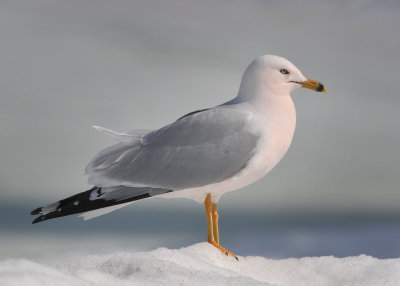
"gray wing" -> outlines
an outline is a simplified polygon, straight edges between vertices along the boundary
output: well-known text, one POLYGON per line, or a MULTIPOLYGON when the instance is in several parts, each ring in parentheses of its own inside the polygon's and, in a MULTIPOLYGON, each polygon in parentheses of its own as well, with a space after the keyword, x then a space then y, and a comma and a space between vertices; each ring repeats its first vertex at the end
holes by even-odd
POLYGON ((248 126, 248 114, 239 110, 228 107, 217 107, 196 113, 192 113, 179 119, 173 123, 143 136, 136 142, 129 145, 119 143, 108 148, 99 153, 86 168, 86 172, 90 175, 89 182, 97 186, 106 187, 117 185, 162 188, 172 190, 177 190, 207 185, 221 181, 234 175, 242 169, 252 157, 252 153, 258 143, 259 135, 251 132, 248 126))

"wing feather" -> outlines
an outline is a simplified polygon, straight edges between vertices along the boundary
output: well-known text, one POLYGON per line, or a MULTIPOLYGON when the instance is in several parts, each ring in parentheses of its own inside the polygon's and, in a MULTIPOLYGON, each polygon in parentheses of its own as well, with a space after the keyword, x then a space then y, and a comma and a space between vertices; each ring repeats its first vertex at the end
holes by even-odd
POLYGON ((171 124, 142 136, 138 142, 130 146, 120 143, 105 149, 96 156, 85 170, 90 174, 89 182, 100 187, 108 187, 116 185, 122 185, 136 187, 142 186, 175 190, 197 187, 218 182, 234 175, 242 169, 252 157, 252 153, 258 143, 259 135, 252 132, 248 125, 249 115, 245 112, 227 107, 217 107, 183 117, 171 124))

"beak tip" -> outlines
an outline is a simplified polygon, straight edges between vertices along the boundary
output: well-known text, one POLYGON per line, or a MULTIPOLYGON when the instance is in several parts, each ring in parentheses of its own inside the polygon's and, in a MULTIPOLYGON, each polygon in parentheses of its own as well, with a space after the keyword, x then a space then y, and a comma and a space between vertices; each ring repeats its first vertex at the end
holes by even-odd
POLYGON ((316 91, 321 92, 322 92, 326 93, 326 89, 323 84, 322 84, 318 82, 318 87, 317 85, 316 91))
POLYGON ((327 90, 324 85, 316 81, 309 79, 305 80, 307 81, 299 82, 299 83, 303 88, 307 88, 318 92, 327 93, 327 90))

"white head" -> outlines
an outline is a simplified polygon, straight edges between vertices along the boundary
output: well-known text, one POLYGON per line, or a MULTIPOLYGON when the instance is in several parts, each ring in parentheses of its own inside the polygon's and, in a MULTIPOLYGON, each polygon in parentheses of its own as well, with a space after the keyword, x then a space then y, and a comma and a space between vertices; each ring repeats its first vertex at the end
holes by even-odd
POLYGON ((243 75, 239 93, 239 97, 268 96, 289 96, 292 91, 300 87, 308 88, 313 90, 327 92, 323 85, 315 81, 306 78, 296 66, 286 59, 278 56, 270 55, 265 55, 257 58, 249 65, 243 75))

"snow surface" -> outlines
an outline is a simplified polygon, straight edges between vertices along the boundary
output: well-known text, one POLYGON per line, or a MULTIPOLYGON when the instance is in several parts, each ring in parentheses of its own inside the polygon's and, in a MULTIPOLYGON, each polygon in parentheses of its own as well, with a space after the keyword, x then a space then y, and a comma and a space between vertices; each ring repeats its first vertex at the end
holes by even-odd
POLYGON ((76 286, 85 285, 214 285, 294 285, 298 286, 355 285, 371 286, 376 285, 396 286, 400 285, 400 259, 378 259, 363 255, 355 257, 337 258, 331 256, 325 257, 312 257, 283 259, 279 260, 260 257, 239 257, 239 261, 224 255, 218 250, 206 242, 175 250, 160 248, 153 251, 140 253, 128 253, 124 252, 106 255, 98 255, 73 258, 58 264, 45 265, 22 259, 5 260, 0 262, 0 285, 4 286, 25 285, 72 285, 76 286))

